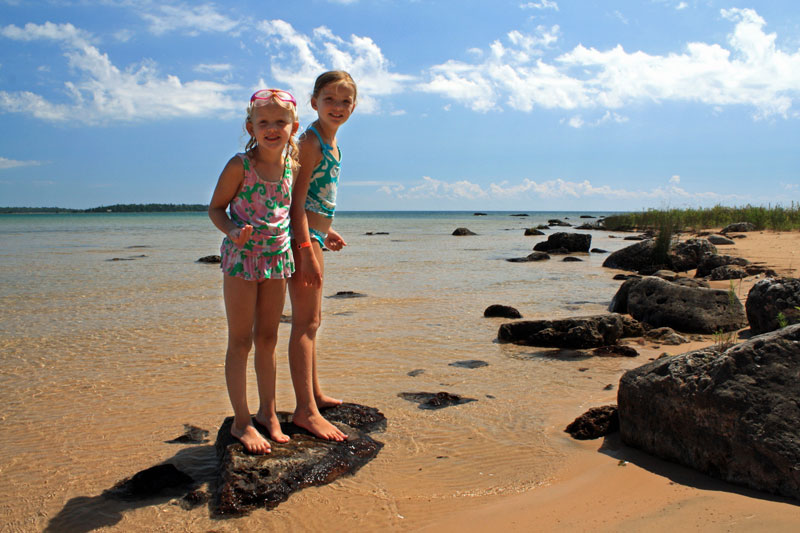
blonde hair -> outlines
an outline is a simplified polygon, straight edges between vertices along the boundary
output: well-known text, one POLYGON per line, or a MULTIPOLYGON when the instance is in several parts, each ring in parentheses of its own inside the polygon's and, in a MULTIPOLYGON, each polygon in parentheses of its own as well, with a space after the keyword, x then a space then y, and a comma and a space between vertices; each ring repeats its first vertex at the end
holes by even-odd
MULTIPOLYGON (((292 165, 295 170, 299 167, 299 148, 294 134, 289 136, 288 145, 288 154, 292 161, 292 165)), ((280 100, 274 93, 266 102, 273 102, 290 112, 292 116, 292 121, 295 123, 299 122, 297 110, 294 104, 280 100)), ((265 100, 261 99, 250 103, 247 108, 247 112, 246 123, 252 123, 252 120, 256 105, 261 106, 265 105, 265 100)), ((258 144, 257 140, 248 132, 249 138, 245 147, 245 153, 250 152, 256 148, 258 144)))
POLYGON ((355 82, 348 72, 339 70, 328 71, 318 76, 315 82, 312 94, 312 98, 317 98, 324 87, 332 83, 342 82, 346 83, 352 87, 354 92, 354 104, 357 97, 357 87, 355 82))

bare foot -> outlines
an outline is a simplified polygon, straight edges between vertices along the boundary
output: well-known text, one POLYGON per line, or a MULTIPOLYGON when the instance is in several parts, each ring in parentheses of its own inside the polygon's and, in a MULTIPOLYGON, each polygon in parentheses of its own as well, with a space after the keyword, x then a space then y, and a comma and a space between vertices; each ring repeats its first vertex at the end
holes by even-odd
POLYGON ((327 440, 340 441, 344 441, 348 436, 328 421, 320 413, 312 414, 305 412, 295 411, 292 420, 294 424, 307 430, 317 437, 327 440))
POLYGON ((315 396, 315 403, 319 409, 323 409, 337 406, 342 404, 342 400, 338 399, 322 394, 315 396))
POLYGON ((265 454, 271 452, 271 448, 268 442, 254 426, 250 423, 243 428, 238 428, 234 425, 231 426, 231 435, 238 439, 243 445, 248 452, 256 454, 265 454))
POLYGON ((291 440, 289 436, 283 433, 278 419, 274 412, 267 418, 260 412, 255 415, 256 422, 266 428, 271 439, 279 443, 286 443, 291 440))

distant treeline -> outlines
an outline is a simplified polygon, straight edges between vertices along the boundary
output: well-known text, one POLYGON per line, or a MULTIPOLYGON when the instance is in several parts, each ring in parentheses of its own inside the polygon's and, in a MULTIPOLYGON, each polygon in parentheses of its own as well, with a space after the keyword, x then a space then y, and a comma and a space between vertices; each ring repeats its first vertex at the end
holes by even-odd
POLYGON ((750 222, 759 230, 769 229, 786 231, 800 229, 800 205, 793 202, 787 208, 781 205, 729 207, 718 205, 712 208, 694 209, 651 209, 644 211, 619 214, 608 216, 602 221, 605 228, 612 231, 658 229, 667 227, 676 230, 722 228, 728 224, 740 222, 750 222))
POLYGON ((208 205, 200 204, 118 204, 87 209, 73 209, 54 207, 0 207, 0 214, 24 214, 47 213, 110 213, 161 212, 203 212, 208 210, 208 205))

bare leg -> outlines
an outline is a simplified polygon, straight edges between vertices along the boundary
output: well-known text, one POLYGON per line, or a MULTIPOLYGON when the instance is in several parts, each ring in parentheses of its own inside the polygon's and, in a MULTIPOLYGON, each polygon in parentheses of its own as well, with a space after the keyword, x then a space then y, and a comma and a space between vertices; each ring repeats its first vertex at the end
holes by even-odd
POLYGON ((286 280, 266 280, 259 283, 254 330, 255 356, 255 366, 260 403, 259 410, 255 417, 258 423, 267 428, 270 438, 279 443, 286 443, 291 439, 282 432, 276 413, 276 359, 275 352, 281 313, 285 299, 286 280))
MULTIPOLYGON (((320 316, 321 288, 304 286, 299 280, 289 279, 289 290, 292 303, 292 327, 289 345, 290 367, 297 405, 293 418, 294 423, 321 438, 337 441, 343 441, 347 436, 321 415, 315 398, 314 373, 314 345, 320 316)), ((316 242, 313 247, 318 261, 322 267, 322 251, 316 242)))
POLYGON ((269 453, 271 449, 268 442, 253 425, 247 401, 246 384, 247 359, 252 343, 252 335, 257 297, 257 283, 223 274, 223 289, 228 325, 228 344, 225 365, 225 374, 228 393, 234 412, 234 419, 231 429, 231 434, 241 441, 247 451, 260 454, 269 453))
MULTIPOLYGON (((318 380, 317 367, 316 338, 314 338, 312 349, 312 376, 314 396, 317 405, 319 409, 323 409, 336 406, 342 404, 342 400, 334 398, 323 393, 318 380)), ((318 323, 321 324, 321 290, 320 292, 320 300, 318 304, 320 312, 318 316, 318 323)))

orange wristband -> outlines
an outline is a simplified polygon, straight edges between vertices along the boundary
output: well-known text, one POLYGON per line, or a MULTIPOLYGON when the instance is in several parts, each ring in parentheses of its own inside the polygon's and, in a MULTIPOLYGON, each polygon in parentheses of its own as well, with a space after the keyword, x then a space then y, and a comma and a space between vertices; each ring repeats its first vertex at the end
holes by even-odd
POLYGON ((298 246, 299 249, 308 248, 310 248, 312 245, 313 244, 309 241, 305 241, 307 242, 300 243, 298 246))

